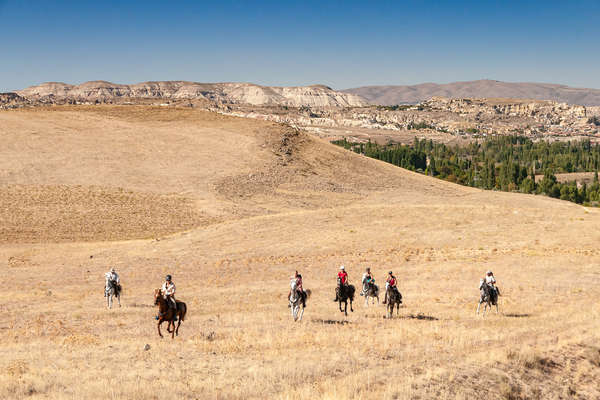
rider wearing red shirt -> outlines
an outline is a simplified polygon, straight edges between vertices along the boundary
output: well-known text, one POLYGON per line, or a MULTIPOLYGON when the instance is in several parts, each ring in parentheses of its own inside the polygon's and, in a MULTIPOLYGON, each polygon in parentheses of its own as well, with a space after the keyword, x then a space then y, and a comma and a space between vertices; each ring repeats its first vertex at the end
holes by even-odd
POLYGON ((388 294, 388 290, 396 290, 397 286, 397 282, 396 278, 393 274, 392 271, 389 271, 388 276, 386 280, 386 289, 385 298, 383 304, 387 303, 388 294))
POLYGON ((340 280, 341 286, 336 287, 336 299, 333 301, 337 302, 339 298, 340 294, 341 287, 347 286, 348 284, 348 275, 346 271, 345 272, 345 268, 342 264, 338 273, 338 279, 340 280))
POLYGON ((341 280, 341 283, 342 285, 346 285, 348 280, 348 275, 346 271, 344 266, 341 266, 340 269, 340 273, 339 271, 338 276, 341 280))

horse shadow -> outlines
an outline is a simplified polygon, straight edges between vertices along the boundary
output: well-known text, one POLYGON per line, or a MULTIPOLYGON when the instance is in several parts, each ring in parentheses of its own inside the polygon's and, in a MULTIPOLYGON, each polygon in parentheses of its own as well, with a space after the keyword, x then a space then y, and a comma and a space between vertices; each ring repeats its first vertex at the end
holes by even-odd
POLYGON ((503 315, 507 317, 518 318, 526 318, 531 317, 531 314, 527 313, 509 313, 503 315))
POLYGON ((406 319, 424 320, 427 321, 435 321, 439 320, 439 318, 432 316, 419 313, 420 314, 411 314, 402 316, 399 318, 406 319))
POLYGON ((323 319, 313 319, 312 322, 317 323, 332 325, 345 325, 350 324, 350 322, 345 320, 341 320, 323 319))

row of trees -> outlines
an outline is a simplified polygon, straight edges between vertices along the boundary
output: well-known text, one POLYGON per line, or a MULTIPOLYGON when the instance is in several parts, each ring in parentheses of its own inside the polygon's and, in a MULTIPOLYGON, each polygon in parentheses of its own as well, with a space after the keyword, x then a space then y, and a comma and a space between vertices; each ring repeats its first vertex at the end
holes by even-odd
POLYGON ((424 139, 415 139, 412 145, 393 144, 381 145, 372 142, 362 143, 352 143, 344 139, 334 143, 352 151, 408 169, 449 181, 478 188, 541 194, 575 202, 581 204, 597 205, 600 200, 600 186, 597 172, 600 167, 600 145, 592 145, 589 140, 573 142, 561 142, 533 141, 529 138, 518 136, 500 136, 486 139, 480 142, 471 142, 465 145, 455 145, 451 146, 424 139), (590 185, 585 184, 579 185, 574 181, 564 183, 558 182, 555 173, 595 172, 594 179, 590 185), (535 175, 545 175, 536 183, 535 175))

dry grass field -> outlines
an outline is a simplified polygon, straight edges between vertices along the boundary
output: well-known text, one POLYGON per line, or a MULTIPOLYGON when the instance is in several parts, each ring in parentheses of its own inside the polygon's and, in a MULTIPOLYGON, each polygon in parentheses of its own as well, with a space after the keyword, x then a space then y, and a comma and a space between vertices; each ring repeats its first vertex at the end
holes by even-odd
POLYGON ((263 399, 457 399, 600 399, 600 267, 600 212, 567 202, 536 196, 474 190, 423 176, 348 152, 299 131, 267 122, 227 117, 195 110, 138 106, 77 106, 0 112, 0 260, 4 273, 4 301, 0 307, 0 397, 43 399, 263 399), (345 318, 332 302, 338 265, 346 264, 351 282, 358 285, 364 267, 371 266, 381 284, 388 269, 396 273, 405 302, 398 317, 386 319, 383 305, 366 308, 358 295, 352 312, 345 318), (188 316, 175 340, 158 338, 152 296, 167 272, 173 275, 179 298, 188 304, 188 316), (487 269, 493 269, 502 291, 499 315, 476 316, 479 279, 487 269), (313 291, 302 322, 293 323, 287 307, 288 277, 297 269, 303 274, 305 286, 313 291), (124 283, 123 308, 105 309, 103 272, 115 265, 124 283))

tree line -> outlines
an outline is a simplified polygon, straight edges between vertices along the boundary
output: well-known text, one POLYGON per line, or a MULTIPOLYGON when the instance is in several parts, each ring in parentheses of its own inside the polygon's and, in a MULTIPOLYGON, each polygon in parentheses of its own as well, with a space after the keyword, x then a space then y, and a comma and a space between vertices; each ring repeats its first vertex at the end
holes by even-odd
POLYGON ((448 145, 441 143, 435 143, 431 140, 415 138, 411 145, 396 144, 392 143, 381 145, 373 142, 361 143, 349 142, 345 139, 332 142, 360 154, 387 162, 397 166, 460 184, 485 189, 541 194, 586 205, 598 205, 600 198, 600 185, 598 181, 598 170, 600 166, 600 144, 591 144, 590 140, 562 142, 534 141, 526 137, 518 136, 498 136, 479 141, 474 141, 464 145, 448 145), (579 185, 574 181, 558 183, 555 173, 594 172, 593 182, 589 185, 585 183, 579 185), (535 175, 543 175, 543 179, 536 183, 535 175))

